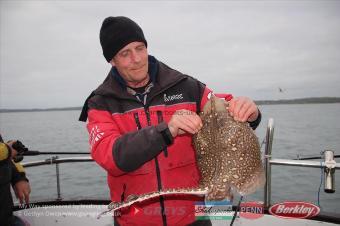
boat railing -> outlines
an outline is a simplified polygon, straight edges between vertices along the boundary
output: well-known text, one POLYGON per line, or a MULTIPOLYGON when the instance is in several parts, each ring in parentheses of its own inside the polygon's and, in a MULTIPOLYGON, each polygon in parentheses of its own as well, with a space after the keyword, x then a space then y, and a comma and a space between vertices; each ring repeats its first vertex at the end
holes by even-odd
POLYGON ((56 172, 56 177, 57 195, 57 199, 58 201, 62 200, 61 193, 60 181, 60 177, 59 164, 64 163, 86 162, 90 162, 94 160, 89 156, 75 157, 60 158, 57 156, 53 156, 53 157, 43 160, 38 161, 26 162, 22 164, 25 168, 29 167, 33 167, 45 165, 51 165, 55 164, 56 172))
MULTIPOLYGON (((316 168, 323 168, 325 175, 325 191, 330 193, 335 191, 334 185, 335 169, 340 169, 340 163, 336 163, 334 160, 334 153, 330 150, 326 150, 322 152, 324 154, 323 161, 298 160, 286 159, 272 158, 272 149, 274 133, 274 118, 269 118, 268 122, 265 141, 264 165, 265 169, 266 181, 264 191, 264 207, 269 208, 271 204, 271 169, 272 165, 291 166, 309 167, 316 168), (330 154, 330 159, 328 154, 330 154)), ((319 157, 322 158, 322 156, 319 157)))
MULTIPOLYGON (((327 185, 330 187, 335 186, 331 183, 334 182, 334 177, 335 169, 340 169, 340 163, 335 163, 334 159, 328 162, 326 160, 322 162, 318 161, 300 160, 282 159, 278 159, 272 158, 272 151, 274 132, 274 119, 270 118, 268 122, 265 140, 264 163, 266 179, 264 190, 264 207, 269 208, 271 204, 271 169, 272 165, 291 166, 309 167, 318 168, 324 168, 325 174, 328 173, 328 177, 329 181, 325 181, 325 186, 327 185), (332 169, 328 172, 327 169, 332 169), (328 163, 331 162, 331 164, 328 163)), ((59 164, 65 163, 84 162, 90 162, 94 160, 90 156, 82 157, 74 157, 60 158, 57 156, 52 157, 41 161, 26 162, 22 164, 25 167, 32 167, 44 165, 55 165, 56 172, 57 194, 57 200, 62 200, 61 194, 60 179, 59 164)), ((326 180, 327 180, 327 175, 325 176, 326 180)))

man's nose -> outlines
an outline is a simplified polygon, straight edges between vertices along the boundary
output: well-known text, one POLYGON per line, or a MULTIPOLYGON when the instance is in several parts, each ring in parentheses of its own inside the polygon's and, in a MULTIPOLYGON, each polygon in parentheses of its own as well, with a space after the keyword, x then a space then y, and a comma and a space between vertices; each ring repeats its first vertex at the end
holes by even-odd
POLYGON ((141 57, 139 53, 137 51, 133 51, 132 54, 132 58, 133 62, 140 62, 141 61, 141 57))

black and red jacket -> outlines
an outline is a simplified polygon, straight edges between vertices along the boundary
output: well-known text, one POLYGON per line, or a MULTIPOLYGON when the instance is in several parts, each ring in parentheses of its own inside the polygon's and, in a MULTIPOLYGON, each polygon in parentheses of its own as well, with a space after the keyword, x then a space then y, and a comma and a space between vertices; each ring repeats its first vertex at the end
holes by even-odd
MULTIPOLYGON (((176 110, 185 109, 196 112, 203 108, 208 99, 210 91, 204 84, 189 76, 172 69, 150 56, 149 61, 149 73, 154 85, 147 97, 146 105, 139 101, 132 95, 127 92, 122 80, 118 75, 114 67, 111 71, 104 82, 94 91, 83 107, 83 121, 88 116, 87 128, 89 132, 92 158, 107 171, 109 188, 112 201, 122 201, 127 199, 129 195, 143 194, 162 189, 194 187, 199 184, 199 172, 196 165, 195 152, 192 143, 192 136, 188 134, 178 136, 173 139, 169 136, 167 124, 176 110)), ((133 205, 130 209, 125 209, 117 219, 120 225, 185 225, 191 223, 195 220, 194 209, 194 202, 200 200, 196 197, 188 196, 166 196, 133 205)))
POLYGON ((15 164, 12 160, 11 153, 11 149, 2 139, 0 133, 0 220, 0 224, 4 226, 8 226, 13 225, 13 201, 11 191, 11 185, 14 187, 17 182, 22 181, 29 181, 26 177, 25 172, 21 171, 18 167, 18 163, 15 164))

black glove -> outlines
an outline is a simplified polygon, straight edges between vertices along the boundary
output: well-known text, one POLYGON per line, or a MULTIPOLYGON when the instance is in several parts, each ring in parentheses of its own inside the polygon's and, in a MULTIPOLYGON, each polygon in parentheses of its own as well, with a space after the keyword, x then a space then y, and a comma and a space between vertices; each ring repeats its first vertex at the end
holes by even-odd
POLYGON ((16 150, 17 151, 17 155, 13 158, 14 162, 19 162, 23 160, 23 157, 24 153, 28 151, 28 148, 23 145, 21 141, 18 140, 12 144, 12 148, 16 150))

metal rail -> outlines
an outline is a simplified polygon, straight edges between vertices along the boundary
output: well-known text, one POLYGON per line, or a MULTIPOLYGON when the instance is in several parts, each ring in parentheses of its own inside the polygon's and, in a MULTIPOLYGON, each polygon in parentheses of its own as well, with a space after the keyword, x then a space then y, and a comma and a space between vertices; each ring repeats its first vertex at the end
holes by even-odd
MULTIPOLYGON (((272 148, 274 132, 274 120, 271 118, 269 118, 266 134, 265 153, 264 165, 265 169, 266 181, 264 189, 264 207, 269 208, 271 204, 271 165, 292 166, 296 166, 312 168, 323 168, 325 169, 329 167, 328 162, 322 161, 324 162, 316 161, 301 160, 279 159, 272 159, 272 148)), ((331 168, 333 169, 333 175, 335 170, 336 169, 340 169, 340 163, 335 163, 333 160, 331 168)))
POLYGON ((60 158, 57 156, 53 156, 53 157, 43 160, 31 162, 22 163, 23 167, 29 168, 27 167, 32 167, 44 165, 50 165, 55 164, 56 168, 56 172, 57 192, 57 201, 61 201, 62 199, 61 193, 60 178, 60 173, 59 164, 62 163, 82 162, 90 162, 94 160, 89 156, 87 157, 74 157, 64 158, 60 158))
POLYGON ((264 206, 268 208, 271 202, 271 165, 270 163, 271 159, 272 149, 274 130, 274 119, 270 118, 268 122, 267 130, 266 134, 265 153, 265 162, 264 160, 265 173, 266 181, 264 191, 264 206))
POLYGON ((90 162, 94 160, 89 156, 85 157, 76 157, 60 158, 56 158, 57 156, 42 160, 22 163, 23 167, 31 167, 45 165, 57 164, 62 163, 79 162, 90 162))
MULTIPOLYGON (((294 166, 299 166, 313 168, 323 168, 326 166, 325 162, 315 161, 297 160, 279 159, 271 159, 270 162, 271 165, 294 166)), ((335 169, 340 169, 340 163, 336 163, 335 165, 335 169)))

